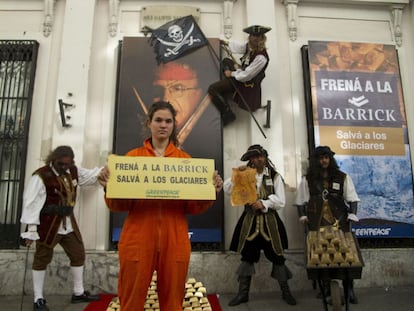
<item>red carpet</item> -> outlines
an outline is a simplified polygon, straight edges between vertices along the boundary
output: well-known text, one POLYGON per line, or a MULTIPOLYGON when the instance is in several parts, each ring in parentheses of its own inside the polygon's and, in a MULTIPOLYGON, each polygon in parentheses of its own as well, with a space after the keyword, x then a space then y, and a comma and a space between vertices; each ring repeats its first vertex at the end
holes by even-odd
MULTIPOLYGON (((101 300, 89 303, 87 306, 84 310, 85 311, 106 311, 109 304, 113 298, 117 296, 116 294, 100 294, 101 300)), ((211 306, 213 311, 222 311, 218 298, 216 294, 209 294, 207 297, 211 306)))
POLYGON ((100 294, 101 300, 92 302, 88 304, 84 310, 85 311, 106 311, 109 304, 113 298, 117 296, 116 294, 100 294))
POLYGON ((208 294, 207 297, 211 306, 213 311, 222 311, 222 309, 219 302, 218 298, 216 294, 208 294))

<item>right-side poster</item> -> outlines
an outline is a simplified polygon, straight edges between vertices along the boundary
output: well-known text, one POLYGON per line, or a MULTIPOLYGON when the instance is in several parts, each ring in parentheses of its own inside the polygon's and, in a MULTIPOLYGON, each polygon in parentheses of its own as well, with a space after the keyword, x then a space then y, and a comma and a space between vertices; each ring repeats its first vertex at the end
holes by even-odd
POLYGON ((352 226, 357 237, 370 238, 393 237, 414 237, 414 204, 412 168, 403 93, 400 76, 396 46, 370 43, 309 41, 306 58, 309 66, 304 71, 309 73, 304 76, 309 85, 307 99, 308 123, 310 148, 321 145, 328 145, 336 153, 335 157, 342 171, 351 175, 361 201, 357 213, 360 221, 352 226))

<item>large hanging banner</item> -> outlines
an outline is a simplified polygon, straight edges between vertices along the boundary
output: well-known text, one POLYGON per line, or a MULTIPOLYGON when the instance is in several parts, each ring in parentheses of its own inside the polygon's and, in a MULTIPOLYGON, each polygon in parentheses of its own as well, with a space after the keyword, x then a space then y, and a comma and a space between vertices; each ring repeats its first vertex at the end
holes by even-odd
MULTIPOLYGON (((113 153, 120 156, 134 148, 142 146, 145 138, 149 137, 150 133, 146 125, 146 117, 148 109, 153 102, 161 100, 169 101, 177 111, 177 129, 179 146, 194 158, 210 159, 214 160, 216 170, 222 175, 223 169, 222 130, 219 112, 210 101, 207 92, 208 86, 219 79, 219 62, 216 56, 219 52, 219 39, 210 39, 209 44, 166 64, 157 64, 156 56, 148 38, 140 37, 124 37, 119 46, 119 65, 117 92, 116 115, 114 130, 114 140, 113 153)), ((189 236, 192 243, 204 243, 202 247, 215 249, 223 247, 223 212, 224 202, 222 192, 212 207, 205 214, 188 216, 189 226, 189 236)), ((111 213, 111 243, 116 244, 119 238, 126 215, 122 213, 111 213)))
POLYGON ((336 153, 335 157, 341 170, 351 176, 361 200, 357 214, 361 221, 352 226, 357 237, 371 238, 394 237, 414 237, 414 213, 413 180, 404 103, 396 48, 392 45, 365 43, 309 41, 308 52, 310 92, 308 96, 312 110, 307 122, 311 122, 309 135, 314 137, 310 141, 310 148, 321 145, 328 145, 336 153))

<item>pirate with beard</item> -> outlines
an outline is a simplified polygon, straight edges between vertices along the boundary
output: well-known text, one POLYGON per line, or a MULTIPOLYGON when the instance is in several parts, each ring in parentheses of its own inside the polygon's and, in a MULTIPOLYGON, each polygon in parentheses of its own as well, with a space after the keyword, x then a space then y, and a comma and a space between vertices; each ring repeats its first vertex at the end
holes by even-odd
POLYGON ((320 146, 315 149, 310 159, 310 164, 307 173, 298 189, 296 199, 296 204, 299 208, 300 221, 307 224, 310 231, 315 231, 324 226, 338 226, 342 231, 346 232, 350 231, 349 221, 359 221, 356 215, 359 199, 352 180, 350 176, 339 170, 338 164, 334 158, 334 152, 327 146, 320 146))
MULTIPOLYGON (((313 152, 309 160, 309 166, 306 176, 303 177, 297 192, 295 205, 298 207, 299 218, 300 222, 307 226, 307 230, 312 231, 319 231, 320 228, 326 226, 336 226, 344 232, 350 232, 350 223, 360 221, 356 215, 357 211, 357 205, 360 200, 357 194, 351 177, 340 170, 334 156, 335 153, 327 146, 319 146, 313 152)), ((356 304, 358 301, 353 289, 353 282, 351 282, 350 295, 350 302, 356 304)), ((329 296, 329 284, 325 284, 324 287, 327 292, 327 296, 329 296)))
MULTIPOLYGON (((230 249, 241 254, 241 263, 237 271, 239 284, 239 290, 236 296, 229 302, 229 306, 236 306, 249 300, 249 292, 252 276, 255 272, 254 263, 259 262, 261 250, 263 250, 267 259, 272 262, 272 266, 271 277, 277 280, 282 291, 282 298, 290 305, 296 305, 296 301, 290 291, 288 284, 288 279, 292 278, 292 273, 285 264, 284 250, 288 248, 288 242, 285 227, 277 212, 280 209, 285 206, 285 197, 284 182, 281 176, 276 170, 273 164, 268 158, 268 153, 261 145, 251 145, 241 159, 241 161, 248 161, 247 166, 242 166, 237 169, 244 170, 248 167, 256 169, 256 180, 257 200, 253 203, 244 205, 244 211, 239 220, 234 231, 230 249)), ((223 189, 227 194, 231 194, 233 189, 233 183, 231 177, 224 182, 223 189)))
POLYGON ((21 223, 26 225, 27 231, 20 234, 27 248, 36 240, 36 247, 32 267, 34 301, 33 310, 49 310, 43 295, 43 287, 46 274, 46 269, 52 259, 55 246, 60 244, 70 260, 70 268, 73 280, 73 288, 72 303, 81 303, 99 300, 100 296, 91 294, 83 288, 83 275, 85 259, 85 250, 80 231, 73 212, 76 201, 78 186, 84 186, 96 184, 101 168, 86 169, 75 165, 74 158, 74 152, 70 146, 57 146, 48 156, 43 167, 41 167, 34 172, 25 188, 23 199, 23 207, 21 219, 21 223))

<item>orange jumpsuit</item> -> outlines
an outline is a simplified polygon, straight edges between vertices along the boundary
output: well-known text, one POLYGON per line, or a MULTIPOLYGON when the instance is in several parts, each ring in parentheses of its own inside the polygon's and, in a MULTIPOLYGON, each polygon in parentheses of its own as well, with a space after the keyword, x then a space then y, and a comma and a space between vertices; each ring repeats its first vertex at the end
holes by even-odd
MULTIPOLYGON (((170 311, 181 311, 185 292, 185 287, 191 251, 186 214, 196 214, 204 212, 212 205, 213 201, 138 199, 113 199, 105 198, 107 205, 111 211, 128 211, 128 215, 124 223, 118 247, 120 266, 118 285, 118 294, 122 311, 133 311, 142 310, 146 301, 147 291, 151 281, 154 269, 157 271, 157 290, 161 310, 170 311)), ((134 149, 128 152, 126 156, 156 156, 149 139, 146 139, 143 147, 134 149)), ((166 157, 190 158, 188 154, 177 148, 170 142, 165 152, 166 157)))

